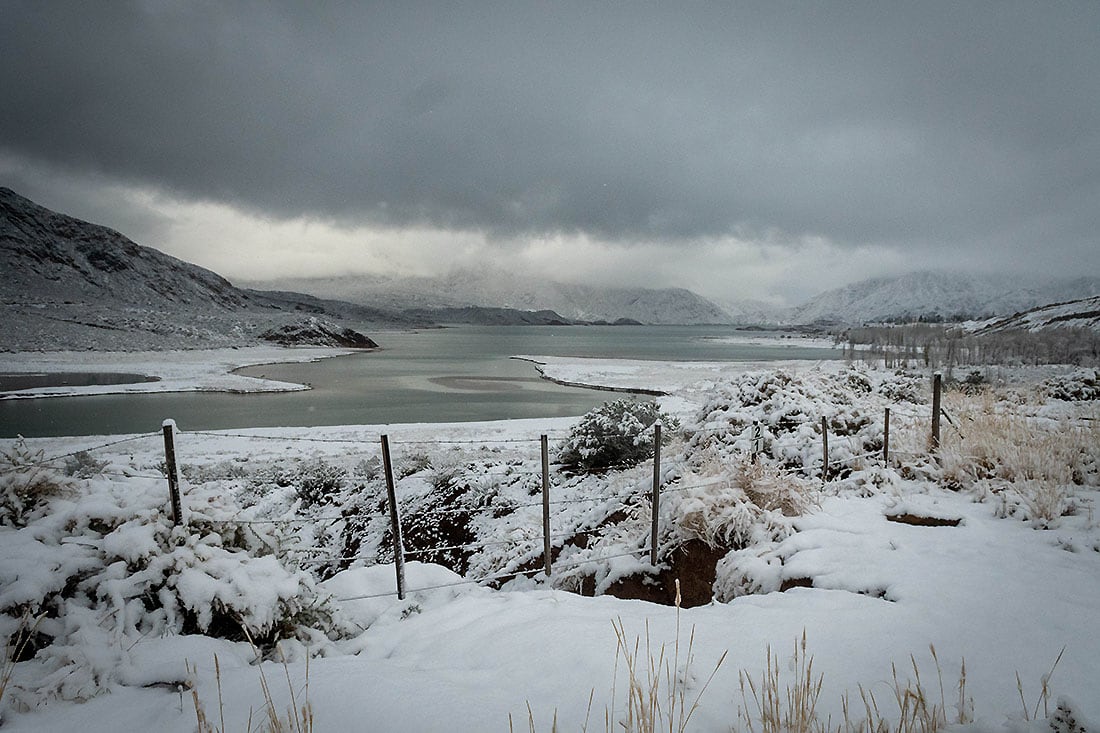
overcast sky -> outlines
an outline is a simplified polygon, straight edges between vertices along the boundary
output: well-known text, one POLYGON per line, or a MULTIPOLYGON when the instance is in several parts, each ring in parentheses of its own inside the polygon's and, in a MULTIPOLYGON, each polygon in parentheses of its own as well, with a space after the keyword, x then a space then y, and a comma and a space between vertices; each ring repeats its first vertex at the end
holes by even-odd
POLYGON ((710 297, 795 301, 863 277, 937 267, 1100 275, 1100 2, 565 3, 6 2, 0 10, 0 183, 45 205, 119 229, 133 239, 236 278, 352 272, 435 274, 454 266, 494 265, 583 282, 688 287, 710 297))

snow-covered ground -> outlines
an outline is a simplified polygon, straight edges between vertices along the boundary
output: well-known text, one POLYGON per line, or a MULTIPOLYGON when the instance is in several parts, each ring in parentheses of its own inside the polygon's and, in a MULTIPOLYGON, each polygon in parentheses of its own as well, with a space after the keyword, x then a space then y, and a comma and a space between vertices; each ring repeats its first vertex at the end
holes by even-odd
MULTIPOLYGON (((0 709, 7 730, 196 730, 196 703, 214 730, 264 729, 265 683, 279 715, 309 700, 315 730, 482 731, 516 729, 552 730, 617 730, 628 717, 628 677, 615 625, 630 653, 641 640, 638 674, 647 685, 649 656, 663 658, 658 689, 683 691, 688 706, 703 693, 686 730, 713 731, 763 729, 752 691, 740 684, 742 670, 760 687, 769 649, 777 659, 780 694, 797 680, 796 644, 805 636, 821 686, 816 719, 844 730, 844 694, 852 723, 866 716, 861 687, 887 717, 897 718, 896 690, 916 687, 914 664, 928 705, 945 705, 945 721, 968 720, 967 730, 1100 730, 1100 525, 1095 510, 1100 467, 1095 400, 1059 401, 1013 384, 980 397, 950 396, 941 462, 926 457, 927 377, 838 364, 673 364, 540 358, 549 377, 569 382, 668 391, 661 404, 682 421, 683 431, 664 451, 660 549, 665 560, 685 541, 705 539, 731 549, 719 562, 712 603, 685 609, 563 590, 589 577, 601 588, 647 565, 649 464, 589 477, 554 472, 555 573, 550 580, 518 579, 497 590, 462 581, 538 565, 542 547, 538 487, 538 435, 549 434, 557 447, 575 419, 531 420, 468 424, 265 429, 176 435, 190 533, 170 526, 161 435, 2 441, 0 448, 17 456, 0 474, 4 490, 34 474, 62 484, 55 495, 0 525, 0 636, 17 632, 20 610, 28 609, 43 648, 15 666, 0 709), (477 548, 462 557, 467 579, 436 563, 409 562, 406 600, 396 599, 377 465, 381 433, 392 441, 408 544, 430 535, 417 516, 433 516, 446 528, 446 508, 475 514, 462 530, 477 548), (294 620, 261 665, 248 643, 194 633, 240 636, 227 619, 259 631, 294 620), (822 485, 817 421, 823 414, 830 423, 834 477, 822 485), (882 407, 891 405, 893 461, 887 467, 874 455, 883 438, 882 407), (1052 728, 1047 719, 1060 695, 1084 727, 1052 728), (300 559, 355 549, 350 568, 300 559), (957 526, 918 526, 889 519, 908 516, 958 521, 957 526), (766 467, 753 469, 744 456, 758 447, 766 467), (1052 691, 1048 712, 1038 700, 1045 680, 1052 691), (55 457, 50 473, 36 470, 41 458, 55 457), (958 707, 962 660, 966 690, 958 707)), ((1058 378, 1061 394, 1090 394, 1086 376, 1058 378)))

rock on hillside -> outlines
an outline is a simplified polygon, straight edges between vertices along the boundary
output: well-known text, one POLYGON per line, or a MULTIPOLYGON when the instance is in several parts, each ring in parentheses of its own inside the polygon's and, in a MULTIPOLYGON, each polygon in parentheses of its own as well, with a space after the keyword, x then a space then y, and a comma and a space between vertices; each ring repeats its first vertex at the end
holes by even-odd
POLYGON ((350 328, 343 328, 333 323, 315 318, 309 318, 305 322, 289 324, 263 332, 260 337, 265 340, 285 346, 318 346, 341 347, 370 349, 379 347, 373 340, 350 328))

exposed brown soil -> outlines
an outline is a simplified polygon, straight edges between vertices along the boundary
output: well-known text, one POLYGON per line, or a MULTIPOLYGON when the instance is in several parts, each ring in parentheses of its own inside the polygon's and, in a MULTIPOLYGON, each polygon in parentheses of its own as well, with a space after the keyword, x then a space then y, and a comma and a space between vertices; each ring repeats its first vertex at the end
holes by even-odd
POLYGON ((915 526, 930 527, 942 527, 947 526, 954 527, 960 525, 961 519, 957 518, 940 518, 915 515, 908 513, 899 514, 886 515, 886 520, 915 526))
MULTIPOLYGON (((666 605, 674 605, 676 601, 675 580, 680 580, 681 607, 689 608, 708 604, 712 601, 717 562, 728 553, 728 548, 712 547, 700 540, 690 540, 677 548, 666 562, 670 566, 656 575, 634 575, 617 581, 607 589, 606 594, 619 598, 641 600, 666 605)), ((581 595, 594 595, 595 581, 590 577, 583 580, 580 590, 581 595)))
POLYGON ((787 578, 782 581, 780 585, 779 591, 784 592, 796 588, 811 588, 815 586, 812 578, 802 577, 797 577, 795 578, 787 578))

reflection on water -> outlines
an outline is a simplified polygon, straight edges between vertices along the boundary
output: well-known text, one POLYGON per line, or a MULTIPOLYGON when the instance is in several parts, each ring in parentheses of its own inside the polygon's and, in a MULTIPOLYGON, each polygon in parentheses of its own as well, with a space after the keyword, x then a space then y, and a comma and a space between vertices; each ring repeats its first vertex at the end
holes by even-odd
POLYGON ((3 437, 126 433, 156 431, 166 417, 174 418, 183 430, 259 427, 473 421, 503 419, 576 416, 613 397, 606 392, 566 387, 538 378, 533 364, 508 358, 516 354, 698 361, 728 361, 835 358, 838 352, 828 349, 801 349, 785 344, 765 345, 722 342, 721 337, 737 333, 729 327, 463 327, 418 332, 378 332, 370 335, 383 347, 379 350, 307 364, 268 364, 239 370, 246 375, 313 385, 305 392, 255 394, 195 393, 99 396, 0 401, 0 433, 3 437))

